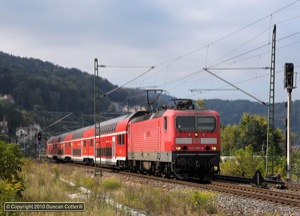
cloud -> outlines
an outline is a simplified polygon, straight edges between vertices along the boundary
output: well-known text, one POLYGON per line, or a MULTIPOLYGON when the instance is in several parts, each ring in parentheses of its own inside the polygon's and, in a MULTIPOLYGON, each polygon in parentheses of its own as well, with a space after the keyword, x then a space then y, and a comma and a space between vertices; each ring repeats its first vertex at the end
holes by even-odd
MULTIPOLYGON (((128 65, 135 66, 139 65, 156 66, 154 70, 129 85, 132 87, 155 86, 165 89, 177 97, 232 98, 249 98, 240 92, 218 91, 213 91, 198 93, 191 93, 188 89, 197 88, 216 88, 224 86, 223 82, 203 71, 203 67, 224 67, 228 68, 261 67, 270 65, 271 40, 273 25, 277 23, 277 43, 276 66, 281 72, 285 62, 293 62, 299 67, 298 51, 300 34, 296 34, 300 28, 299 3, 285 7, 294 2, 248 0, 240 2, 231 0, 197 1, 162 0, 144 1, 133 0, 129 1, 89 0, 62 0, 54 3, 50 0, 13 0, 1 2, 0 15, 1 32, 0 37, 0 46, 2 51, 21 56, 38 58, 66 67, 75 67, 93 74, 93 59, 97 57, 102 64, 119 66, 128 65)), ((256 95, 268 101, 268 92, 269 76, 261 76, 269 71, 257 70, 248 71, 240 70, 227 70, 213 71, 222 77, 256 95)), ((120 85, 144 72, 144 69, 130 68, 107 68, 100 71, 102 75, 115 84, 120 85)), ((279 73, 276 79, 276 94, 279 100, 285 100, 285 92, 281 86, 284 75, 279 73)), ((294 98, 299 99, 299 95, 294 98)))

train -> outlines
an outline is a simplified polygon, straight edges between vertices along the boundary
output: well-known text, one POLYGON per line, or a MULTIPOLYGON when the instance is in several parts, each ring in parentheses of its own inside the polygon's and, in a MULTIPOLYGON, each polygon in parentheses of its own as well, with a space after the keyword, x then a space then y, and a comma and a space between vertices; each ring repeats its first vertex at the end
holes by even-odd
POLYGON ((90 165, 103 166, 107 166, 119 169, 180 179, 195 179, 203 181, 212 179, 214 175, 219 173, 220 153, 220 116, 218 112, 213 110, 200 109, 196 109, 192 100, 186 99, 176 99, 173 106, 163 107, 154 111, 138 111, 82 128, 56 136, 50 137, 47 141, 47 158, 54 160, 59 160, 68 162, 83 163, 90 165))

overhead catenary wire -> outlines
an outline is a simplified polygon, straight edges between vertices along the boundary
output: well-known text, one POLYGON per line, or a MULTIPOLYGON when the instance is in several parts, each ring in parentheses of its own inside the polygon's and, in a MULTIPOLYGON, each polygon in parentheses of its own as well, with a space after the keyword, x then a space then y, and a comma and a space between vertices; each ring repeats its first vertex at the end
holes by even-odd
POLYGON ((266 70, 271 68, 269 67, 244 67, 242 68, 207 68, 205 69, 214 70, 253 70, 262 69, 266 70))
MULTIPOLYGON (((295 0, 297 1, 292 2, 289 4, 259 19, 253 22, 230 33, 203 46, 199 48, 195 49, 180 56, 172 58, 168 60, 160 62, 157 64, 156 64, 157 66, 178 60, 195 53, 201 50, 206 48, 208 49, 209 47, 210 46, 219 42, 225 39, 230 37, 235 34, 244 30, 245 29, 249 28, 249 27, 258 23, 261 21, 273 16, 274 15, 291 6, 295 4, 300 1, 300 0, 295 0)), ((270 27, 268 28, 271 28, 271 24, 270 22, 270 27)), ((208 50, 207 51, 208 54, 208 50)))
MULTIPOLYGON (((259 76, 256 76, 252 78, 250 78, 233 83, 236 84, 234 85, 239 84, 251 81, 252 80, 256 79, 270 76, 270 74, 268 73, 264 74, 263 74, 259 76)), ((277 69, 279 70, 276 70, 275 74, 276 72, 276 74, 283 73, 283 70, 281 69, 277 69)), ((224 86, 217 87, 214 89, 219 89, 229 87, 226 85, 222 85, 224 86)), ((293 67, 296 68, 300 67, 300 65, 296 65, 296 66, 293 67)))
MULTIPOLYGON (((195 72, 189 73, 168 82, 166 82, 162 85, 159 87, 176 82, 183 79, 183 78, 192 77, 196 75, 203 70, 198 70, 195 72)), ((258 50, 264 47, 266 47, 270 44, 266 44, 259 47, 255 48, 251 50, 238 55, 229 59, 225 60, 221 63, 223 63, 228 62, 231 60, 235 60, 234 59, 245 55, 258 50)), ((261 67, 241 68, 218 68, 214 69, 213 67, 208 68, 211 70, 217 70, 219 69, 226 70, 230 69, 235 70, 247 70, 254 69, 252 70, 265 69, 269 69, 269 67, 261 67)), ((259 55, 254 55, 249 57, 233 61, 235 63, 247 60, 253 58, 257 58, 255 57, 265 55, 271 52, 269 51, 261 53, 257 54, 259 55)), ((291 34, 277 40, 277 41, 281 41, 288 38, 296 35, 300 33, 300 32, 296 32, 296 33, 291 34)), ((289 44, 277 48, 277 50, 283 49, 283 48, 294 45, 300 42, 300 41, 289 44)), ((256 78, 260 78, 265 76, 256 76, 256 78)), ((222 64, 220 63, 217 64, 213 66, 216 66, 220 64, 222 64)), ((175 86, 179 86, 179 84, 175 86)), ((186 82, 185 80, 184 83, 186 82)))
POLYGON ((206 68, 203 68, 203 70, 216 77, 226 83, 240 91, 252 98, 257 101, 264 105, 268 105, 266 103, 260 100, 254 96, 238 87, 235 85, 229 82, 217 75, 213 73, 206 68))
POLYGON ((132 79, 120 86, 113 89, 112 90, 101 95, 101 97, 105 97, 118 90, 121 88, 122 88, 135 80, 146 74, 155 68, 156 67, 152 66, 150 68, 141 74, 132 79))
POLYGON ((191 92, 196 92, 199 91, 197 92, 206 91, 235 91, 238 89, 226 89, 216 88, 212 88, 210 89, 190 89, 191 92))
MULTIPOLYGON (((212 65, 216 64, 216 63, 230 54, 245 46, 245 45, 250 43, 252 41, 260 36, 268 30, 271 28, 269 27, 265 29, 256 35, 245 42, 239 46, 223 55, 223 56, 216 60, 212 63, 210 64, 212 65)), ((268 44, 270 43, 269 41, 268 44)), ((207 67, 206 65, 205 67, 207 67)))
MULTIPOLYGON (((174 83, 183 79, 183 78, 192 77, 198 74, 204 70, 197 70, 197 71, 186 74, 180 77, 175 79, 168 82, 166 82, 162 85, 160 87, 164 86, 168 84, 174 83)), ((215 68, 208 68, 211 70, 215 70, 219 69, 228 70, 228 69, 237 70, 258 69, 269 69, 269 67, 253 67, 249 68, 219 68, 213 69, 215 68)), ((235 63, 247 60, 258 56, 256 55, 254 55, 249 57, 233 61, 235 63)), ((279 50, 296 44, 300 42, 300 41, 293 43, 282 46, 277 48, 277 50, 279 50)), ((257 76, 254 78, 247 79, 246 81, 242 81, 240 82, 245 82, 250 80, 262 78, 266 76, 268 76, 268 73, 267 75, 259 76, 255 75, 257 76)), ((267 52, 260 53, 259 56, 265 55, 269 53, 271 51, 267 51, 267 52)), ((293 36, 296 34, 294 33, 292 34, 284 37, 284 39, 288 38, 289 36, 293 36)), ((251 49, 253 50, 246 52, 248 53, 252 52, 250 51, 258 50, 258 48, 256 49, 251 49)), ((245 53, 242 54, 235 57, 237 58, 237 57, 245 55, 245 53)), ((282 38, 278 39, 279 40, 283 40, 283 38, 282 38)), ((176 87, 177 87, 181 84, 177 84, 176 87)), ((235 58, 231 58, 232 61, 235 58)), ((185 83, 187 79, 185 79, 184 83, 185 83)), ((268 44, 264 45, 267 46, 267 45, 268 44)), ((230 60, 225 60, 228 61, 230 60)))
MULTIPOLYGON (((199 48, 193 50, 182 55, 178 57, 172 58, 166 61, 159 62, 148 71, 147 69, 146 73, 147 73, 160 66, 164 64, 169 64, 165 68, 169 71, 171 65, 172 65, 180 60, 197 52, 206 49, 205 68, 209 67, 209 69, 213 69, 212 68, 234 60, 240 57, 247 55, 252 52, 259 50, 268 46, 270 44, 268 43, 260 46, 251 50, 247 51, 218 63, 215 65, 211 65, 207 66, 208 56, 210 46, 230 37, 235 34, 248 28, 253 25, 257 24, 257 23, 270 17, 270 25, 271 27, 272 21, 274 15, 287 8, 300 1, 300 0, 297 0, 273 12, 268 15, 261 18, 245 26, 210 43, 199 48)), ((161 85, 157 84, 157 87, 165 86, 179 81, 185 83, 189 79, 191 79, 204 70, 198 70, 188 74, 182 73, 183 75, 178 78, 168 81, 165 77, 164 81, 161 85)), ((104 97, 112 93, 120 88, 125 86, 137 80, 145 74, 143 72, 142 74, 120 86, 108 92, 103 94, 104 97)), ((104 67, 119 68, 143 68, 148 66, 119 66, 107 65, 104 67)), ((252 38, 234 50, 234 51, 245 45, 248 42, 254 40, 252 38)), ((280 40, 283 40, 291 36, 297 35, 297 33, 293 33, 280 40)), ((264 30, 260 33, 254 37, 254 39, 270 28, 269 26, 268 28, 264 30)), ((156 85, 158 73, 160 72, 156 72, 154 81, 156 85)), ((234 63, 235 63, 242 60, 235 60, 234 63)), ((149 79, 143 81, 148 81, 149 79)), ((232 53, 232 51, 228 53, 232 53)), ((267 54, 268 52, 264 52, 267 54)), ((221 59, 225 57, 223 56, 221 59)), ((249 57, 246 58, 249 59, 249 57)))
MULTIPOLYGON (((257 56, 262 56, 270 53, 270 51, 265 51, 267 52, 260 53, 256 55, 249 56, 241 59, 235 60, 233 61, 235 62, 229 62, 229 64, 237 63, 245 61, 253 58, 257 58, 257 56)), ((300 43, 300 41, 298 41, 282 46, 276 48, 277 51, 283 49, 300 43)))
POLYGON ((99 67, 106 68, 149 68, 153 66, 127 66, 123 65, 125 66, 117 65, 99 65, 99 67))

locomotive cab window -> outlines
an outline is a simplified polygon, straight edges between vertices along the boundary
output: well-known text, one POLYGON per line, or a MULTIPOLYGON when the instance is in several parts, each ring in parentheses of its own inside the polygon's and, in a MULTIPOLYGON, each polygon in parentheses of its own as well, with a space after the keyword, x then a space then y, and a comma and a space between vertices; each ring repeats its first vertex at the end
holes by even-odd
POLYGON ((211 116, 178 116, 176 119, 176 129, 180 131, 214 131, 216 128, 216 121, 215 117, 211 116))
POLYGON ((195 130, 195 116, 178 116, 176 119, 176 126, 177 130, 182 131, 195 130))
POLYGON ((202 131, 214 131, 216 128, 216 121, 215 117, 209 116, 197 116, 197 122, 196 120, 197 126, 196 124, 197 130, 202 131))
POLYGON ((167 131, 167 117, 164 117, 164 130, 167 131))

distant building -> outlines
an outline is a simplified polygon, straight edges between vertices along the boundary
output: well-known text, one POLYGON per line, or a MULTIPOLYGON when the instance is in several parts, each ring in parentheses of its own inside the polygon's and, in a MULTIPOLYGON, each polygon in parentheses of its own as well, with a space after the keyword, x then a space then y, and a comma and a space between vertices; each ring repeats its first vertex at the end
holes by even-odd
POLYGON ((138 111, 145 111, 147 110, 144 106, 136 105, 138 106, 129 107, 125 106, 122 108, 122 112, 127 113, 127 112, 132 113, 138 111))
POLYGON ((0 95, 0 100, 5 100, 9 102, 10 103, 14 104, 15 103, 13 97, 11 95, 5 94, 4 97, 1 93, 0 95))
POLYGON ((31 125, 27 127, 20 127, 16 128, 16 135, 18 140, 24 142, 30 140, 34 139, 33 138, 41 129, 40 125, 36 124, 32 124, 34 125, 31 125))
POLYGON ((119 103, 112 103, 110 107, 109 108, 110 111, 116 112, 120 112, 121 110, 119 103))
POLYGON ((0 130, 1 134, 8 134, 8 123, 5 119, 4 117, 2 122, 1 120, 0 123, 0 130))
POLYGON ((14 104, 15 103, 13 97, 10 95, 4 95, 4 99, 9 101, 10 103, 14 104))

